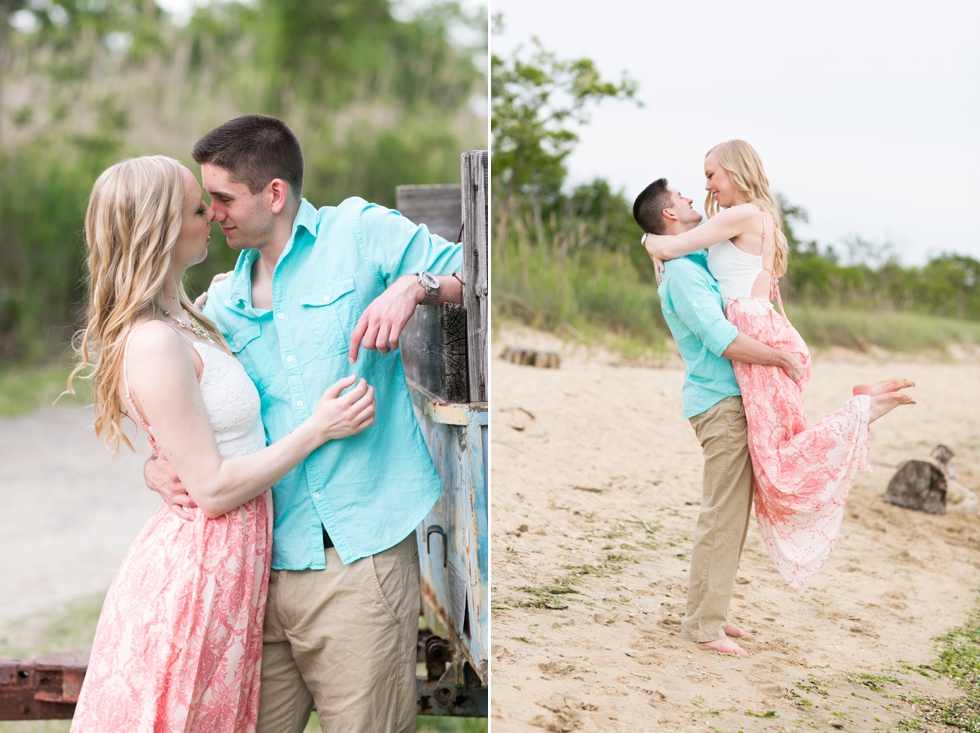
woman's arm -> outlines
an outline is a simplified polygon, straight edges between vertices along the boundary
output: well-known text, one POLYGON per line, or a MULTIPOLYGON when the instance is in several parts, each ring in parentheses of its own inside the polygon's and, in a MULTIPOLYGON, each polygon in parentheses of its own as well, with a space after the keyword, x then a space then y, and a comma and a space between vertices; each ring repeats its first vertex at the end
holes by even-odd
POLYGON ((354 385, 355 377, 348 377, 331 386, 318 401, 311 416, 286 437, 263 449, 243 457, 222 459, 205 408, 193 363, 180 336, 164 324, 148 324, 131 337, 128 366, 130 389, 144 418, 153 428, 157 444, 194 501, 209 518, 220 516, 258 495, 289 472, 322 443, 357 433, 373 424, 375 411, 374 390, 363 380, 342 396, 341 391, 354 385))
POLYGON ((703 224, 678 235, 657 235, 650 233, 645 235, 644 245, 651 256, 661 260, 671 260, 738 236, 746 232, 751 221, 759 215, 759 208, 750 204, 744 204, 723 210, 703 224))

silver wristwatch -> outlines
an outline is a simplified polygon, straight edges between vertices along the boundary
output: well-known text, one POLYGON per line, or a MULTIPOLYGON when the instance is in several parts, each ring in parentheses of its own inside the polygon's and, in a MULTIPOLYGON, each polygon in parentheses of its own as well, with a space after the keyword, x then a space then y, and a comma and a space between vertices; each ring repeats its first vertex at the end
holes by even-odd
POLYGON ((429 305, 433 303, 439 295, 440 289, 440 283, 438 279, 430 273, 426 271, 421 271, 416 273, 419 282, 425 289, 426 293, 425 297, 420 303, 420 305, 429 305))

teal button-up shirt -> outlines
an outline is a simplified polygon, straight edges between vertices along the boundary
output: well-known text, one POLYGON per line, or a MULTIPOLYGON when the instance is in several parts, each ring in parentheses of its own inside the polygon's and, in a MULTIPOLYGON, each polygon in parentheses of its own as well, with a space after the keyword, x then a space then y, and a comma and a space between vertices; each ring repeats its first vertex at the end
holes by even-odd
POLYGON ((707 269, 706 251, 702 250, 666 263, 659 291, 662 310, 686 367, 684 384, 682 389, 684 418, 689 418, 705 412, 726 397, 739 396, 740 392, 730 361, 721 356, 738 334, 737 328, 725 319, 721 295, 716 282, 707 269))
POLYGON ((271 443, 282 438, 308 417, 326 388, 345 376, 357 374, 376 389, 376 423, 361 433, 324 444, 274 486, 274 527, 272 565, 274 569, 322 569, 325 565, 321 525, 326 528, 344 565, 388 549, 404 539, 424 518, 440 495, 441 483, 419 429, 407 389, 399 350, 385 355, 361 348, 356 364, 349 364, 349 339, 364 309, 399 276, 427 270, 435 274, 450 274, 462 268, 462 248, 429 233, 425 226, 416 226, 396 212, 352 197, 336 207, 315 208, 304 199, 293 223, 293 232, 275 269, 272 282, 272 310, 252 308, 251 271, 259 252, 248 249, 241 254, 233 275, 211 287, 204 313, 216 323, 259 391, 267 440, 271 443))

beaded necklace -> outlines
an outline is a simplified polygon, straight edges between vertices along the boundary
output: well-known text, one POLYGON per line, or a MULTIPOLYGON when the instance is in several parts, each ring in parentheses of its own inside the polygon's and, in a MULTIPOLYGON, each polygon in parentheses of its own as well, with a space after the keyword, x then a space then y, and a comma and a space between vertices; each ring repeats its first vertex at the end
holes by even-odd
POLYGON ((189 324, 184 322, 178 317, 174 315, 164 307, 158 305, 157 307, 161 310, 163 314, 175 321, 177 325, 184 329, 193 332, 199 339, 208 341, 213 344, 215 343, 212 337, 196 319, 192 315, 188 314, 189 324))

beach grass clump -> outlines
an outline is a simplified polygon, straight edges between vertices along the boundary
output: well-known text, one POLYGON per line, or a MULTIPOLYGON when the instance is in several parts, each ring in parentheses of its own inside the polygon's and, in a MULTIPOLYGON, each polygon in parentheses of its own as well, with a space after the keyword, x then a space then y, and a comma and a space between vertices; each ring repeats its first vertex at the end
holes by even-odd
POLYGON ((954 680, 963 691, 964 695, 952 698, 919 700, 920 714, 915 718, 902 721, 910 730, 919 729, 925 723, 933 724, 938 723, 972 733, 980 733, 980 609, 977 609, 965 624, 948 632, 937 640, 938 656, 936 660, 925 667, 938 674, 954 680))

